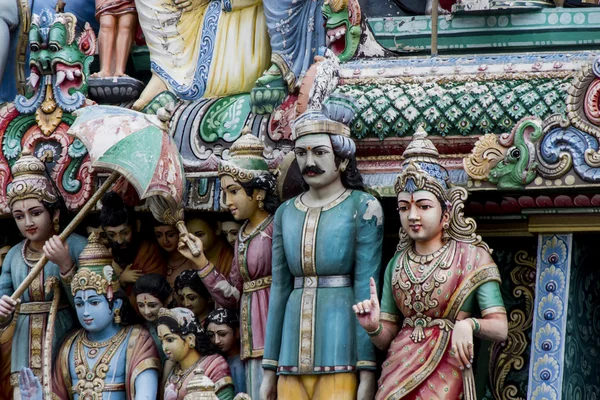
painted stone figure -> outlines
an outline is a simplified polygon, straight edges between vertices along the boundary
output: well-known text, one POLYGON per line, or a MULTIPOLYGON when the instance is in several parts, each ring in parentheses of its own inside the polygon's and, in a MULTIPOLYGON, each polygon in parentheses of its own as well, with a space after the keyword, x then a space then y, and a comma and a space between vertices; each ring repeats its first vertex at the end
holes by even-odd
POLYGON ((472 219, 465 219, 462 212, 467 195, 465 188, 451 187, 448 172, 440 165, 438 152, 421 127, 404 153, 403 172, 398 176, 395 186, 401 223, 400 242, 397 252, 387 266, 381 303, 378 298, 375 283, 371 283, 371 297, 353 306, 358 320, 378 348, 388 351, 378 386, 377 399, 418 399, 427 398, 476 400, 472 364, 474 358, 473 336, 501 342, 507 338, 507 318, 499 287, 500 275, 487 246, 475 233, 476 225, 472 219), (481 318, 470 317, 475 309, 481 310, 481 318))
POLYGON ((166 278, 168 283, 174 288, 176 278, 184 271, 193 268, 193 263, 182 255, 177 249, 179 233, 176 227, 171 225, 165 225, 157 222, 153 228, 153 229, 157 242, 166 257, 166 278))
POLYGON ((205 332, 196 320, 194 315, 190 310, 183 308, 166 309, 164 308, 159 311, 158 324, 158 335, 163 344, 163 349, 169 360, 175 363, 173 369, 164 371, 164 400, 176 400, 183 399, 188 393, 188 386, 194 376, 193 372, 197 369, 203 369, 205 375, 215 384, 215 392, 219 400, 232 400, 234 396, 233 384, 227 362, 216 350, 211 344, 205 332))
POLYGON ((271 59, 272 65, 257 81, 255 87, 252 91, 253 112, 259 114, 272 113, 277 106, 281 104, 288 93, 295 93, 303 77, 309 69, 318 50, 326 44, 325 22, 322 12, 323 0, 263 0, 266 19, 269 32, 272 52, 271 59))
POLYGON ((4 260, 0 281, 0 326, 5 327, 11 323, 17 304, 9 297, 26 277, 34 264, 45 254, 50 260, 26 292, 22 295, 15 327, 15 333, 12 339, 11 384, 17 389, 13 392, 18 399, 18 372, 25 367, 31 368, 36 376, 41 378, 43 362, 43 352, 46 348, 47 334, 51 335, 52 350, 54 355, 65 335, 76 323, 70 305, 72 301, 69 285, 75 271, 78 256, 86 244, 86 239, 73 233, 64 243, 55 235, 59 233, 61 212, 59 198, 51 183, 45 175, 45 166, 40 160, 25 152, 12 167, 13 180, 7 190, 7 200, 13 216, 21 233, 26 239, 10 249, 4 260), (54 326, 47 329, 51 306, 56 295, 58 297, 56 320, 54 326), (53 290, 46 292, 45 285, 52 283, 53 290))
POLYGON ((149 274, 141 277, 136 282, 133 287, 133 293, 136 298, 136 302, 138 311, 146 321, 146 326, 152 337, 159 353, 160 358, 162 365, 166 360, 166 356, 162 348, 162 345, 158 337, 157 330, 158 313, 161 308, 165 308, 171 306, 173 295, 173 290, 165 278, 157 274, 149 274))
POLYGON ((209 292, 205 286, 202 280, 199 276, 196 269, 191 269, 182 272, 176 279, 175 284, 175 292, 182 306, 193 312, 198 322, 202 325, 210 311, 214 309, 214 301, 211 297, 209 292))
MULTIPOLYGON (((72 333, 63 343, 54 366, 51 386, 44 384, 44 399, 100 399, 110 397, 114 399, 155 399, 157 395, 160 363, 157 351, 150 333, 143 327, 138 325, 124 326, 133 313, 125 295, 114 276, 111 265, 112 257, 107 248, 100 244, 96 235, 92 234, 86 247, 80 256, 80 266, 71 283, 71 289, 78 318, 83 328, 72 333)), ((38 392, 30 379, 22 379, 21 390, 28 393, 29 398, 42 400, 42 396, 32 398, 31 391, 38 392)))
POLYGON ((235 244, 242 224, 234 220, 226 220, 222 222, 222 233, 226 239, 229 244, 235 249, 235 244))
MULTIPOLYGON (((246 128, 243 135, 230 147, 230 159, 219 164, 219 174, 226 204, 236 221, 245 221, 239 233, 230 275, 226 277, 219 273, 203 254, 195 259, 185 247, 185 242, 180 239, 179 249, 185 256, 194 260, 200 277, 216 302, 223 307, 240 310, 241 359, 245 362, 246 372, 246 389, 252 398, 258 398, 263 375, 262 358, 264 350, 266 321, 268 312, 271 280, 271 253, 272 249, 273 215, 279 203, 276 188, 276 182, 263 156, 264 144, 246 128)), ((201 248, 202 242, 190 233, 189 237, 201 248)))
POLYGON ((202 241, 205 254, 208 260, 214 265, 218 272, 227 277, 229 275, 233 258, 233 250, 225 241, 221 236, 222 227, 220 222, 204 217, 203 219, 199 218, 192 218, 186 222, 187 229, 202 241))
POLYGON ((170 4, 161 0, 136 0, 139 19, 150 53, 152 78, 133 107, 139 111, 158 94, 165 90, 170 90, 184 100, 194 100, 249 92, 255 81, 269 65, 270 49, 262 0, 203 0, 199 1, 185 0, 177 1, 170 4))
POLYGON ((125 69, 132 44, 137 24, 137 18, 135 4, 135 0, 95 0, 96 12, 96 18, 99 22, 100 27, 98 37, 98 50, 100 62, 100 71, 92 75, 91 78, 123 77, 126 76, 125 69))
POLYGON ((245 369, 240 357, 240 348, 239 317, 235 311, 221 308, 211 311, 205 322, 205 329, 212 344, 226 357, 231 373, 236 394, 246 392, 245 377, 245 369))
POLYGON ((369 277, 379 275, 383 234, 383 212, 378 200, 365 192, 361 176, 356 165, 355 146, 346 123, 352 120, 352 110, 331 104, 324 109, 316 99, 324 93, 319 90, 322 83, 316 80, 313 106, 296 120, 293 131, 295 157, 308 190, 283 204, 275 214, 273 240, 273 282, 263 364, 265 375, 260 397, 267 400, 277 392, 277 399, 356 399, 371 398, 375 391, 375 351, 366 333, 356 322, 350 306, 369 293, 369 277))
MULTIPOLYGON (((99 218, 102 228, 106 232, 115 263, 116 272, 122 287, 130 295, 133 284, 144 274, 157 273, 164 276, 166 262, 161 255, 159 247, 155 242, 144 240, 140 237, 140 226, 134 211, 126 205, 118 194, 114 192, 108 192, 102 199, 102 207, 99 218)), ((133 297, 130 302, 135 303, 133 297)))

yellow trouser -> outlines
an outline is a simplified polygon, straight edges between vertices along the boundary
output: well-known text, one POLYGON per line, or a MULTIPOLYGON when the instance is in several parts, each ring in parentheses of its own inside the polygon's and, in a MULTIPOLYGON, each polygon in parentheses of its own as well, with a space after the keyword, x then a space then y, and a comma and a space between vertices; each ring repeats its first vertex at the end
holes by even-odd
POLYGON ((278 400, 356 400, 358 381, 355 373, 335 373, 333 374, 309 375, 280 375, 278 379, 277 392, 278 396, 278 400))

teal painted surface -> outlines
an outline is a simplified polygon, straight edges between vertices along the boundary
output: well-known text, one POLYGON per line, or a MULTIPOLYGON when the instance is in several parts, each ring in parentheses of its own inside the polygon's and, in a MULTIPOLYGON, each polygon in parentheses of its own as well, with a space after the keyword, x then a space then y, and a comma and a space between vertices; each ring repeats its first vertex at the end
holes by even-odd
POLYGON ((562 385, 562 398, 570 400, 600 399, 600 270, 597 265, 600 254, 598 243, 600 236, 596 235, 577 235, 575 239, 575 244, 571 274, 566 333, 566 342, 564 372, 564 379, 562 385))
MULTIPOLYGON (((563 9, 550 8, 526 13, 511 13, 495 11, 488 14, 465 14, 439 17, 439 29, 438 48, 443 53, 467 53, 512 52, 528 50, 545 51, 572 50, 574 45, 579 50, 596 48, 600 42, 600 8, 588 9, 581 8, 563 9)), ((372 18, 368 22, 378 42, 385 47, 392 51, 425 53, 430 51, 431 37, 431 20, 429 16, 372 18)))

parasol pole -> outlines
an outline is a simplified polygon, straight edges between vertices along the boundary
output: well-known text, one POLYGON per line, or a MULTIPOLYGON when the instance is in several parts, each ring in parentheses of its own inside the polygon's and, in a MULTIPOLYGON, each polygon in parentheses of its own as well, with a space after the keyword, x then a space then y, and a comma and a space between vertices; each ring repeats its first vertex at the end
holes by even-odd
MULTIPOLYGON (((120 176, 119 172, 113 172, 97 191, 93 195, 78 213, 58 237, 64 242, 73 232, 76 228, 83 220, 96 204, 120 176)), ((47 256, 43 255, 16 290, 11 297, 15 301, 19 299, 22 295, 29 287, 43 269, 45 265, 48 261, 47 256)))
POLYGON ((432 8, 431 15, 432 25, 431 50, 431 56, 438 56, 438 14, 439 0, 432 0, 432 8))

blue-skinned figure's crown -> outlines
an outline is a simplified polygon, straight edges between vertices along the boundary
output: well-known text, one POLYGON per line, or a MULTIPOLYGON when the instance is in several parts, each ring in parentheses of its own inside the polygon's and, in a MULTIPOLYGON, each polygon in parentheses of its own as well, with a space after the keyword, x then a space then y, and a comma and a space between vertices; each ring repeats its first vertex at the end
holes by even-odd
POLYGON ((90 289, 95 291, 99 294, 105 294, 108 300, 112 300, 114 292, 120 289, 119 283, 114 273, 112 266, 113 259, 110 252, 99 240, 98 233, 92 232, 88 239, 88 243, 82 252, 79 257, 79 268, 72 281, 71 288, 73 297, 77 291, 90 289))
POLYGON ((403 168, 396 181, 395 188, 396 194, 403 192, 407 192, 412 193, 418 190, 426 190, 432 192, 439 199, 445 201, 449 201, 448 192, 451 187, 449 175, 447 171, 439 162, 439 154, 436 148, 431 141, 427 138, 427 134, 422 126, 419 126, 412 139, 403 154, 404 159, 403 168))

